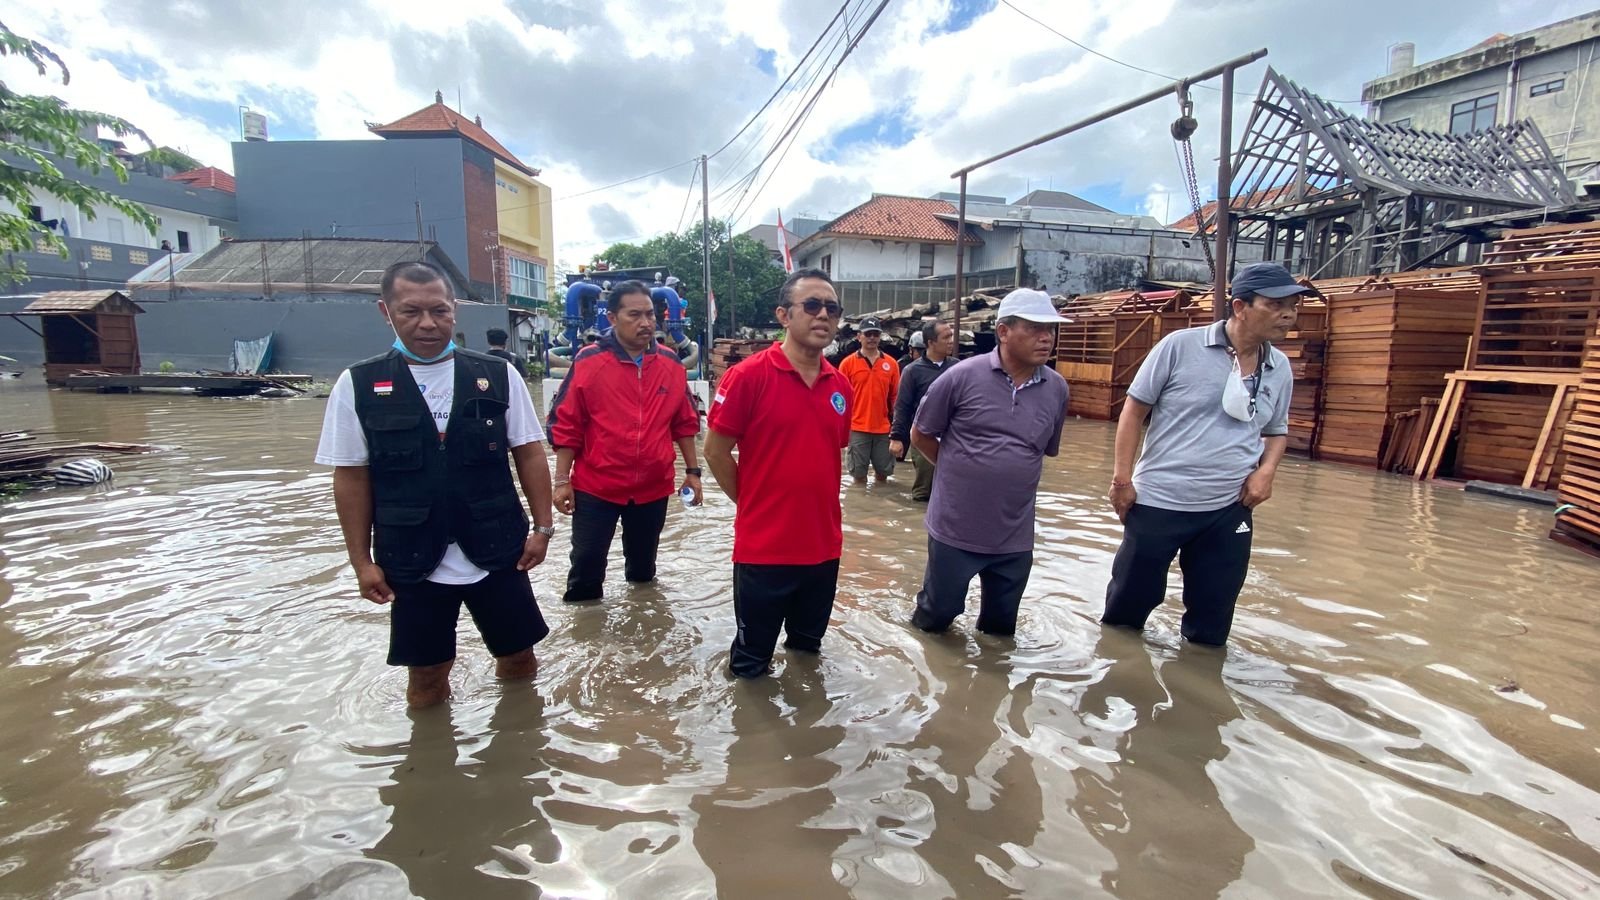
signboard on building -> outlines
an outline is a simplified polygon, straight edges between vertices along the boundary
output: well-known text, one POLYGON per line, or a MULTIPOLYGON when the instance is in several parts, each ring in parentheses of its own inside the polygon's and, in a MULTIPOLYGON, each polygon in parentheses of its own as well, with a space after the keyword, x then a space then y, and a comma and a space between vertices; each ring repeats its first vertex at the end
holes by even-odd
POLYGON ((242 133, 244 141, 268 141, 267 119, 264 114, 248 110, 242 110, 241 115, 242 133))

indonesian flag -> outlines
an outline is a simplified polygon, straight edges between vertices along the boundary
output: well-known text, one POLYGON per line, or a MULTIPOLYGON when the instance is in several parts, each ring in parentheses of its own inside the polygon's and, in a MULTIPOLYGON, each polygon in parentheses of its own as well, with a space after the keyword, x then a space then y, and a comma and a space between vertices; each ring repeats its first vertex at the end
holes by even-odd
POLYGON ((792 273, 795 267, 790 249, 787 243, 787 233, 784 226, 780 210, 778 214, 778 225, 779 233, 778 237, 782 260, 786 273, 792 273))

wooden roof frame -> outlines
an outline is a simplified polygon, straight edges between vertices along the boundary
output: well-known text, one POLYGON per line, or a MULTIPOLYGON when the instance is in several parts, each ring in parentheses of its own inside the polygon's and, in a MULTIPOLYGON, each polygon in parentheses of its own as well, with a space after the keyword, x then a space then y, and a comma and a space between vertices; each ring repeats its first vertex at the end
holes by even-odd
POLYGON ((1269 67, 1235 157, 1232 197, 1270 197, 1268 203, 1246 208, 1236 207, 1241 237, 1259 237, 1276 222, 1309 219, 1345 202, 1371 207, 1419 197, 1508 210, 1563 206, 1575 202, 1571 189, 1538 127, 1527 120, 1464 135, 1451 135, 1357 118, 1269 67))

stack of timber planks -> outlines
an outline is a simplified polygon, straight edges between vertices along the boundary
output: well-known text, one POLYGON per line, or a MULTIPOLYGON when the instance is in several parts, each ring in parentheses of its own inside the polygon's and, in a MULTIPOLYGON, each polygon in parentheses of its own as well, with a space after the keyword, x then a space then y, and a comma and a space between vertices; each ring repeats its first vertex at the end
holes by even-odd
POLYGON ((1476 268, 1482 283, 1465 368, 1448 376, 1439 413, 1416 471, 1424 479, 1440 474, 1456 429, 1453 475, 1544 489, 1555 486, 1566 463, 1562 437, 1573 409, 1586 340, 1594 334, 1600 311, 1600 224, 1582 223, 1509 231, 1485 255, 1485 262, 1476 268))
MULTIPOLYGON (((1167 317, 1178 313, 1192 301, 1188 293, 1181 291, 1143 292, 1126 291, 1074 297, 1061 312, 1070 320, 1060 325, 1056 350, 1056 369, 1069 383, 1069 414, 1103 421, 1118 417, 1127 390, 1143 361, 1163 335, 1167 317)), ((1185 313, 1177 327, 1188 327, 1191 318, 1185 313)), ((1210 321, 1208 312, 1203 321, 1210 321)))
POLYGON ((718 382, 727 370, 741 361, 773 345, 773 339, 739 339, 719 338, 714 341, 710 367, 713 383, 718 382))
MULTIPOLYGON (((1446 377, 1465 363, 1468 343, 1476 321, 1478 298, 1476 291, 1399 287, 1378 281, 1347 292, 1328 290, 1329 323, 1322 417, 1316 443, 1316 458, 1373 466, 1384 464, 1397 415, 1421 416, 1422 399, 1441 395, 1446 377)), ((1405 438, 1410 439, 1416 431, 1408 426, 1405 438)))
POLYGON ((1581 380, 1575 392, 1576 401, 1563 440, 1567 463, 1559 478, 1558 494, 1561 506, 1551 538, 1600 557, 1600 332, 1587 342, 1581 368, 1581 380))

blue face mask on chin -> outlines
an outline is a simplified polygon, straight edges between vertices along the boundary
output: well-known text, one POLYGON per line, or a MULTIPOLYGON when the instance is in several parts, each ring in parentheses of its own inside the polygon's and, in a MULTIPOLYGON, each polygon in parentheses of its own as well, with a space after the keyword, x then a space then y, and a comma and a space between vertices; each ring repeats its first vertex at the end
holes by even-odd
POLYGON ((408 359, 421 364, 430 364, 440 361, 454 352, 457 348, 453 338, 440 353, 430 358, 424 358, 412 352, 406 347, 401 339, 397 336, 392 346, 408 359))

